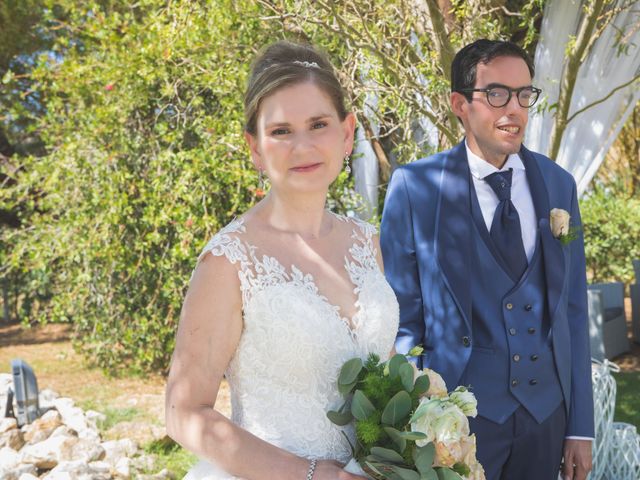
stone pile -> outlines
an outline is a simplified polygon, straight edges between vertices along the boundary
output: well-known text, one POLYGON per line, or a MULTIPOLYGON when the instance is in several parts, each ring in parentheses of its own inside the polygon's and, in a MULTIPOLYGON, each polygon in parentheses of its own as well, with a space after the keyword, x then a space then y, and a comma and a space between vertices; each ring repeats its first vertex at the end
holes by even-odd
MULTIPOLYGON (((39 397, 40 408, 47 411, 34 422, 18 428, 15 418, 0 418, 0 480, 127 480, 134 477, 143 480, 155 480, 172 479, 172 474, 165 470, 153 475, 144 475, 140 473, 154 470, 154 459, 140 450, 136 441, 130 438, 103 441, 97 425, 106 418, 102 413, 90 410, 84 411, 75 405, 72 399, 60 397, 52 390, 42 390, 39 397)), ((4 409, 7 389, 12 385, 12 375, 0 374, 0 408, 4 409)))

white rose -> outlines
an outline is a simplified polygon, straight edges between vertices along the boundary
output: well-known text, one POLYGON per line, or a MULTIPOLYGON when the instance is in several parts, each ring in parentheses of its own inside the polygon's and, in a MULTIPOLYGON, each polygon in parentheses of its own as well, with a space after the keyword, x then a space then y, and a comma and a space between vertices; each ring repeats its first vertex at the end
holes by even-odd
POLYGON ((440 415, 436 419, 432 427, 437 441, 446 442, 459 442, 461 438, 469 435, 470 431, 467 417, 457 405, 447 402, 443 402, 440 415))
POLYGON ((426 368, 422 371, 429 377, 430 385, 428 391, 424 394, 430 397, 434 397, 443 398, 447 396, 447 388, 445 383, 441 376, 436 372, 430 369, 426 368))
POLYGON ((420 432, 426 435, 426 438, 420 440, 416 440, 416 445, 420 447, 424 446, 431 442, 435 439, 435 432, 433 426, 437 418, 441 415, 443 410, 442 403, 439 399, 430 399, 423 396, 412 418, 416 419, 411 423, 411 431, 420 432))
POLYGON ((464 387, 459 386, 449 395, 449 399, 459 407, 463 412, 466 416, 473 417, 477 417, 477 401, 473 393, 464 387))
POLYGON ((552 233, 554 237, 558 238, 565 235, 569 234, 570 214, 566 210, 555 208, 550 211, 550 224, 552 233))

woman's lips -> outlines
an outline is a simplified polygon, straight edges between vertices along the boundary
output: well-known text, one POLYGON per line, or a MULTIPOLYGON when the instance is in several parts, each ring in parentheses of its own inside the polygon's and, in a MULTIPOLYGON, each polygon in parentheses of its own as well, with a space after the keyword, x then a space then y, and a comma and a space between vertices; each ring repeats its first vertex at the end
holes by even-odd
POLYGON ((322 163, 316 163, 312 164, 295 167, 290 169, 291 171, 303 173, 312 171, 318 168, 321 164, 322 163))

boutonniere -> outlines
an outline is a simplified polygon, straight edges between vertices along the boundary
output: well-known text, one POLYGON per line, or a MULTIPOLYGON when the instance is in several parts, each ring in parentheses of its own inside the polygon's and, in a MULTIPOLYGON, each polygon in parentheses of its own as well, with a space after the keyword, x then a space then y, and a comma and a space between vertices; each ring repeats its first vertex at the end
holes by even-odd
POLYGON ((553 236, 560 241, 563 245, 567 245, 572 241, 576 239, 578 235, 578 228, 570 226, 570 213, 563 209, 555 208, 550 211, 550 225, 553 236))

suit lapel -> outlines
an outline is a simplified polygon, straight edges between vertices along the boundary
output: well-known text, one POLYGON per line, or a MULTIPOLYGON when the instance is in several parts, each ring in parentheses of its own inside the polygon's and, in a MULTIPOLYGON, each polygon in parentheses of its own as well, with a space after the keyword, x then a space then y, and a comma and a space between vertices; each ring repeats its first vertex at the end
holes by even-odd
POLYGON ((469 170, 464 141, 449 152, 445 159, 441 181, 437 224, 437 259, 445 281, 469 329, 471 328, 471 299, 469 278, 471 242, 471 220, 469 190, 469 170))
POLYGON ((561 244, 552 234, 549 221, 550 206, 549 201, 549 196, 541 170, 535 158, 523 145, 519 154, 523 161, 536 213, 541 242, 547 286, 547 298, 551 322, 553 323, 555 312, 563 289, 565 272, 565 254, 561 244))

